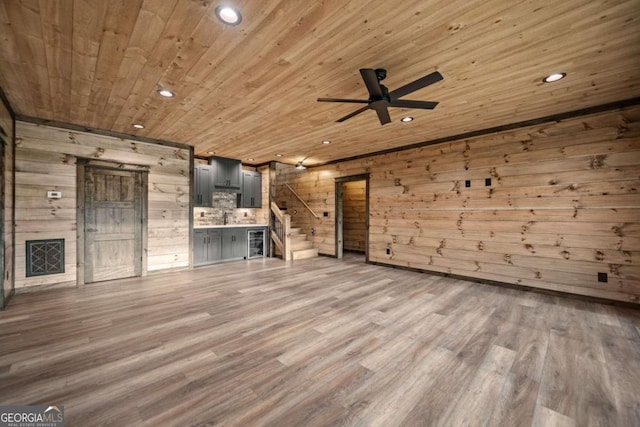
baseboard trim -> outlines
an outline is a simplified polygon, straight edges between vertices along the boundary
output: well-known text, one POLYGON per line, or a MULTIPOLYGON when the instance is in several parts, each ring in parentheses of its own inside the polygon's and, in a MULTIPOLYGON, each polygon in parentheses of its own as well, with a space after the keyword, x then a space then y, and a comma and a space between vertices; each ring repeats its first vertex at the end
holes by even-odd
POLYGON ((416 268, 377 262, 367 261, 367 264, 393 268, 438 276, 482 284, 530 292, 579 300, 603 304, 636 309, 640 311, 640 303, 636 303, 628 301, 615 300, 606 298, 583 295, 567 292, 533 287, 524 285, 520 285, 504 282, 476 278, 469 276, 460 275, 427 270, 416 268))

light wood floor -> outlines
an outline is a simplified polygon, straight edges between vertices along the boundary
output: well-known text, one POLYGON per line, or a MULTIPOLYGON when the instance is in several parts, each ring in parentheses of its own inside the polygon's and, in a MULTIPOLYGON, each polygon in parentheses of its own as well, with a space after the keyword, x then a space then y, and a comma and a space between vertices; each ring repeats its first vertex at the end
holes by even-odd
POLYGON ((323 257, 286 264, 277 259, 255 260, 156 276, 16 296, 0 317, 0 404, 63 404, 68 426, 115 425, 183 426, 187 425, 358 426, 483 425, 527 426, 573 425, 640 426, 640 311, 468 282, 365 264, 358 256, 342 261, 323 257))

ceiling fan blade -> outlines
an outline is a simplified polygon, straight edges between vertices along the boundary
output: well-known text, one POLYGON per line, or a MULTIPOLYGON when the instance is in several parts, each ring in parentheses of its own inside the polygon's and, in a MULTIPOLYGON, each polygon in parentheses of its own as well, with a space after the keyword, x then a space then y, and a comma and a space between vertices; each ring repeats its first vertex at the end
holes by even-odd
POLYGON ((383 125, 391 122, 391 120, 388 110, 385 106, 381 106, 375 109, 375 110, 377 114, 380 121, 381 125, 383 125))
POLYGON ((320 102, 332 102, 353 103, 369 103, 369 101, 368 100, 350 99, 327 98, 318 98, 317 101, 320 102))
POLYGON ((365 111, 370 108, 367 106, 366 106, 359 109, 355 111, 335 121, 338 122, 342 122, 359 114, 365 111))
POLYGON ((391 101, 394 101, 401 97, 437 82, 443 80, 443 76, 437 71, 416 80, 390 92, 389 95, 391 101))
POLYGON ((380 84, 374 69, 360 69, 360 72, 368 91, 370 95, 371 99, 378 99, 382 97, 382 90, 380 84))
POLYGON ((390 103, 389 106, 394 107, 406 108, 421 109, 434 109, 438 104, 438 102, 425 101, 407 100, 395 100, 390 103))

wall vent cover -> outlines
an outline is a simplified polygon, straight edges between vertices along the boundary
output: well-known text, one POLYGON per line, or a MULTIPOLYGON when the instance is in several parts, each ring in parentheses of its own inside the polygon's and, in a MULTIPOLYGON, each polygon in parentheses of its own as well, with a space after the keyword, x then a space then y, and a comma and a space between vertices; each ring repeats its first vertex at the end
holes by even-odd
POLYGON ((64 269, 65 265, 64 260, 64 239, 50 239, 46 240, 36 240, 26 241, 26 276, 28 277, 64 273, 64 269))

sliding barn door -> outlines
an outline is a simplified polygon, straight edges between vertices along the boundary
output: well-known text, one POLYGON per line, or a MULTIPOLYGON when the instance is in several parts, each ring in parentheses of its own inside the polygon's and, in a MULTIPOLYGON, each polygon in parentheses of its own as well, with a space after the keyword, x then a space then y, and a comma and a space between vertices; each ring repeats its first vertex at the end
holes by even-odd
POLYGON ((143 172, 114 170, 105 168, 87 166, 85 170, 84 203, 85 207, 84 228, 84 239, 85 283, 136 276, 140 276, 142 271, 142 237, 143 181, 143 172))

